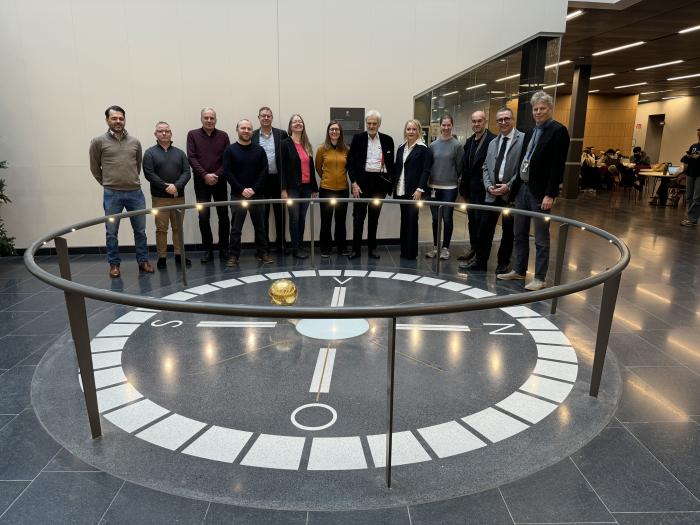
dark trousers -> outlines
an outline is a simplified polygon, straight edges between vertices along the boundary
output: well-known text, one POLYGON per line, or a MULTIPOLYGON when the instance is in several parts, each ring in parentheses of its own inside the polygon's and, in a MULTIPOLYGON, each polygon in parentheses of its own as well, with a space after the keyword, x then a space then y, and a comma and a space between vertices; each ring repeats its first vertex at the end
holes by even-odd
MULTIPOLYGON (((320 233, 320 242, 321 252, 330 253, 333 242, 333 238, 331 236, 333 215, 335 215, 335 226, 334 233, 335 245, 339 254, 345 250, 346 246, 346 226, 347 202, 338 202, 334 205, 327 203, 320 203, 321 222, 320 233)), ((349 190, 332 190, 320 188, 319 193, 319 198, 347 198, 349 194, 349 190)))
POLYGON ((407 195, 402 197, 397 197, 397 199, 407 200, 409 202, 400 205, 400 248, 402 257, 411 260, 416 259, 418 252, 418 244, 419 228, 418 224, 419 214, 419 208, 416 204, 411 195, 407 195))
MULTIPOLYGON (((382 204, 381 201, 379 205, 364 203, 353 203, 353 235, 352 248, 354 252, 361 253, 361 245, 365 219, 368 218, 368 223, 367 244, 369 253, 375 251, 377 246, 376 237, 379 217, 381 212, 382 204)), ((367 188, 362 187, 361 198, 372 198, 383 199, 387 196, 385 189, 381 188, 379 181, 374 185, 369 184, 367 188)), ((379 179, 380 173, 366 173, 366 179, 370 180, 375 179, 379 179)))
MULTIPOLYGON (((449 248, 453 231, 453 216, 454 208, 445 206, 442 210, 442 215, 444 235, 442 241, 442 247, 449 248)), ((430 200, 434 201, 449 202, 455 202, 457 197, 458 192, 457 187, 453 189, 437 189, 431 190, 431 195, 430 200), (432 197, 432 191, 436 193, 432 197)), ((438 206, 430 206, 432 219, 433 241, 433 245, 437 247, 438 225, 438 206)))
MULTIPOLYGON (((275 226, 275 241, 274 243, 277 247, 278 251, 283 251, 285 242, 285 223, 284 204, 264 204, 264 222, 266 237, 269 246, 271 244, 269 235, 270 229, 270 211, 272 210, 274 216, 275 226)), ((270 174, 268 178, 264 191, 264 198, 273 199, 277 199, 281 198, 281 191, 279 174, 270 174)))
MULTIPOLYGON (((502 237, 497 256, 498 266, 508 266, 513 251, 514 233, 514 218, 511 214, 506 215, 495 212, 483 212, 479 234, 478 232, 479 243, 476 249, 476 260, 479 265, 486 266, 489 259, 496 227, 499 217, 501 217, 502 229, 502 237)), ((486 204, 497 206, 507 207, 507 203, 502 197, 498 196, 494 202, 486 204)))
MULTIPOLYGON (((300 203, 296 202, 288 207, 289 221, 289 227, 292 249, 297 250, 301 247, 304 239, 305 221, 307 210, 309 206, 309 202, 300 203)), ((311 184, 305 184, 296 188, 287 189, 289 198, 293 199, 302 198, 307 198, 311 197, 311 184)))
MULTIPOLYGON (((483 217, 483 211, 468 208, 467 212, 468 218, 468 230, 471 249, 476 249, 479 243, 478 233, 479 234, 481 221, 483 217)), ((485 195, 472 193, 469 200, 470 204, 485 204, 485 195)))
MULTIPOLYGON (((529 255, 529 236, 531 217, 518 214, 514 219, 514 237, 515 259, 514 270, 518 273, 524 275, 527 271, 529 255)), ((535 277, 541 280, 545 279, 548 268, 550 245, 550 239, 549 222, 533 218, 535 234, 536 257, 535 262, 535 277)), ((520 187, 515 200, 515 208, 545 213, 550 213, 541 209, 541 200, 533 196, 527 184, 523 183, 520 187)))
MULTIPOLYGON (((266 254, 268 250, 265 234, 263 220, 264 205, 254 205, 255 198, 246 200, 250 201, 248 207, 244 207, 238 204, 231 205, 231 209, 232 215, 229 247, 231 256, 239 257, 241 250, 241 241, 242 231, 247 214, 249 213, 254 227, 256 254, 259 255, 266 254)), ((241 195, 232 195, 232 200, 244 200, 241 195)))
MULTIPOLYGON (((199 203, 207 203, 212 201, 228 201, 228 196, 227 182, 221 181, 213 186, 206 185, 203 180, 195 176, 195 187, 196 201, 199 203)), ((218 218, 218 246, 221 253, 225 254, 228 252, 230 225, 227 206, 217 206, 216 210, 218 218)), ((210 207, 204 207, 198 212, 199 226, 201 234, 203 247, 205 251, 211 251, 213 247, 213 236, 210 223, 210 207)))

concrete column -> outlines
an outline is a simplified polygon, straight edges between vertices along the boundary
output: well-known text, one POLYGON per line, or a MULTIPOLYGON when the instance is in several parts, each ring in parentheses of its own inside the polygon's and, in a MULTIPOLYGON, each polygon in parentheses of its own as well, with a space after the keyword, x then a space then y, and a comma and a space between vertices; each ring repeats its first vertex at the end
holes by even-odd
POLYGON ((574 70, 568 130, 571 138, 564 176, 563 185, 563 198, 576 199, 579 192, 580 159, 583 147, 589 86, 591 70, 591 65, 577 65, 574 70))

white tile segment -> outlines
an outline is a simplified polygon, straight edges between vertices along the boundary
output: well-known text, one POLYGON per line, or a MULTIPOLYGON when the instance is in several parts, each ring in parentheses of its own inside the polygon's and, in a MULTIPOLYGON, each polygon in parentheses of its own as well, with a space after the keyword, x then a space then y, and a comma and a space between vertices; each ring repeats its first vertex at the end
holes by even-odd
POLYGON ((184 291, 188 293, 198 295, 206 294, 220 290, 220 288, 209 284, 199 286, 190 288, 184 291))
POLYGON ((122 350, 127 343, 128 337, 111 337, 107 338, 96 338, 91 341, 91 349, 92 353, 107 352, 117 350, 122 350))
POLYGON ((565 400, 573 388, 573 384, 537 376, 530 376, 520 388, 520 390, 560 403, 565 400))
POLYGON ((340 277, 342 274, 342 270, 318 270, 318 274, 319 276, 332 277, 340 277))
POLYGON ((104 415, 104 417, 116 426, 129 433, 141 428, 168 413, 168 410, 154 403, 148 399, 143 399, 140 401, 126 406, 104 415))
POLYGON ((462 418, 466 424, 494 443, 512 436, 528 428, 528 425, 491 407, 489 407, 479 412, 462 418))
POLYGON ((295 277, 315 277, 316 275, 316 271, 314 270, 304 270, 300 271, 294 271, 292 272, 295 277))
POLYGON ((257 467, 290 470, 298 470, 300 465, 305 439, 304 437, 285 436, 277 435, 261 434, 250 449, 241 462, 241 465, 257 467))
POLYGON ((449 457, 487 446, 486 443, 455 421, 448 421, 448 422, 418 429, 419 433, 439 458, 449 457))
POLYGON ((475 298, 481 298, 485 297, 494 296, 494 293, 476 288, 471 288, 461 292, 459 292, 463 294, 475 298))
POLYGON ((219 281, 212 283, 212 284, 221 288, 228 288, 236 286, 242 285, 243 283, 237 279, 233 278, 231 279, 230 279, 219 281))
POLYGON ((137 311, 150 312, 155 313, 159 313, 162 311, 151 309, 138 307, 139 308, 136 308, 137 311))
POLYGON ((538 358, 552 359, 569 362, 576 363, 578 362, 575 350, 570 346, 549 345, 541 344, 537 344, 538 358))
POLYGON ((430 286, 436 286, 440 284, 445 282, 445 280, 443 279, 439 279, 428 277, 422 277, 416 281, 414 282, 418 283, 423 284, 430 286))
POLYGON ((388 279, 392 277, 390 276, 393 276, 395 272, 377 271, 371 271, 368 276, 368 277, 373 278, 377 278, 388 279))
POLYGON ((255 275, 247 276, 243 277, 239 277, 239 280, 243 282, 248 284, 253 283, 265 281, 268 279, 262 274, 257 274, 255 275))
POLYGON ((552 412, 558 408, 558 405, 519 392, 515 392, 495 405, 500 408, 525 420, 533 424, 542 420, 552 412))
POLYGON ((420 277, 419 275, 408 274, 402 273, 398 273, 392 277, 392 279, 397 280, 410 282, 414 281, 420 277))
MULTIPOLYGON (((415 463, 426 461, 430 461, 430 457, 420 443, 410 431, 394 432, 392 438, 392 466, 415 463)), ((377 435, 368 435, 367 439, 375 467, 384 467, 386 463, 386 434, 379 434, 377 435)))
POLYGON ((248 328, 252 327, 263 328, 274 328, 278 322, 274 321, 201 321, 195 326, 206 328, 220 328, 224 327, 229 328, 248 328))
POLYGON ((157 314, 157 312, 149 312, 131 311, 120 317, 112 322, 115 323, 143 323, 157 314))
POLYGON ((329 392, 333 369, 336 350, 335 348, 320 348, 311 382, 309 392, 316 393, 320 392, 325 393, 329 392))
POLYGON ((121 366, 116 366, 116 367, 94 371, 95 385, 97 389, 126 382, 127 379, 121 366))
POLYGON ((309 460, 307 470, 350 470, 367 468, 367 464, 359 435, 349 437, 339 437, 313 438, 311 446, 309 460))
POLYGON ((197 296, 195 295, 184 292, 175 292, 177 293, 170 294, 166 296, 162 297, 162 299, 172 300, 179 301, 187 301, 197 296))
POLYGON ((578 374, 578 365, 562 363, 538 359, 533 373, 566 381, 575 382, 578 374))
POLYGON ((285 278, 292 278, 292 277, 291 273, 284 271, 286 272, 279 272, 269 273, 265 274, 268 279, 273 280, 285 278))
POLYGON ((97 354, 92 357, 93 366, 94 370, 99 370, 97 369, 112 367, 120 365, 121 363, 122 351, 115 351, 113 352, 108 352, 97 354))
POLYGON ((441 331, 464 332, 469 332, 470 328, 466 325, 448 325, 426 324, 397 324, 396 326, 397 330, 407 330, 430 331, 441 331))
POLYGON ((345 270, 344 272, 344 276, 347 277, 364 277, 369 273, 365 270, 345 270))
POLYGON ((471 286, 461 283, 449 281, 439 285, 439 288, 441 288, 453 291, 459 292, 469 288, 471 286))
POLYGON ((546 331, 530 330, 529 332, 535 342, 539 343, 570 346, 570 342, 566 336, 562 332, 558 331, 546 331))
POLYGON ((213 426, 208 429, 192 443, 185 448, 182 452, 189 455, 232 464, 240 452, 252 436, 252 432, 243 431, 216 426, 213 426))
POLYGON ((542 317, 536 318, 521 318, 517 320, 525 329, 530 330, 559 330, 559 328, 548 320, 542 317))
POLYGON ((170 450, 175 450, 206 426, 205 423, 188 418, 179 414, 173 414, 138 433, 136 436, 146 441, 170 450))
POLYGON ((501 308, 502 311, 516 318, 523 317, 538 317, 541 315, 529 308, 524 306, 514 306, 510 307, 505 307, 501 308))
POLYGON ((97 396, 99 411, 104 412, 138 399, 143 398, 142 394, 129 383, 125 383, 116 386, 97 391, 97 396))
POLYGON ((141 324, 111 324, 102 329, 95 337, 125 336, 130 336, 135 330, 141 326, 141 324))

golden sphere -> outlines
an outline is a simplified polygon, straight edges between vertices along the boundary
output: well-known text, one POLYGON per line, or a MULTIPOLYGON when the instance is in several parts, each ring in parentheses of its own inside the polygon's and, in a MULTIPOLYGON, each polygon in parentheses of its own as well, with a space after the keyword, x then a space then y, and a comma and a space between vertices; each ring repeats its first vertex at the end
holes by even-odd
POLYGON ((296 303, 298 295, 298 289, 295 283, 289 279, 280 279, 275 281, 269 286, 268 294, 271 300, 272 304, 284 306, 290 306, 296 303))

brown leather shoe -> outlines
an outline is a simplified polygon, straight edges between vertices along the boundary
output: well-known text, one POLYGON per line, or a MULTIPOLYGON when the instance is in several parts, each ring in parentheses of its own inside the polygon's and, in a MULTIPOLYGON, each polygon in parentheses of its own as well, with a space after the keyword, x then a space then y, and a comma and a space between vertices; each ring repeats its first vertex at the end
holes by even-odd
POLYGON ((110 265, 109 276, 112 278, 119 278, 120 276, 120 266, 116 264, 112 264, 110 265))
POLYGON ((154 269, 150 262, 149 261, 145 261, 138 264, 139 268, 140 271, 144 273, 154 273, 154 269))

